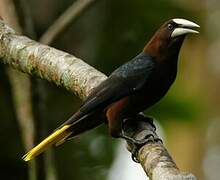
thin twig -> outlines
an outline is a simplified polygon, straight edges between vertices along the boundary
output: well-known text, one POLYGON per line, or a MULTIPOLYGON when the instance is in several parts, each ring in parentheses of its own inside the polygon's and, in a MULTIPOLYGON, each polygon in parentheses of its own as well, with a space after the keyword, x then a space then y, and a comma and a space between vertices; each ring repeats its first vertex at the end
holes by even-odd
MULTIPOLYGON (((31 75, 36 75, 41 78, 46 79, 66 88, 66 89, 76 93, 82 99, 89 95, 92 89, 106 79, 106 76, 76 57, 64 52, 36 42, 26 37, 18 35, 2 21, 0 21, 0 61, 13 67, 31 75)), ((137 157, 146 173, 148 175, 154 180, 186 180, 195 180, 196 178, 192 174, 187 174, 183 176, 162 143, 160 143, 152 141, 141 147, 137 157), (174 173, 174 177, 169 175, 174 173)), ((137 128, 137 136, 142 135, 150 130, 147 127, 141 130, 137 128)))
POLYGON ((16 0, 15 4, 18 16, 19 21, 22 27, 22 34, 27 35, 27 36, 33 38, 31 39, 36 39, 36 34, 33 19, 31 11, 30 2, 27 0, 16 0))
POLYGON ((78 19, 78 17, 82 15, 93 3, 97 2, 97 0, 78 0, 72 4, 56 21, 52 24, 42 36, 38 41, 44 44, 51 44, 55 39, 56 38, 76 20, 78 19))

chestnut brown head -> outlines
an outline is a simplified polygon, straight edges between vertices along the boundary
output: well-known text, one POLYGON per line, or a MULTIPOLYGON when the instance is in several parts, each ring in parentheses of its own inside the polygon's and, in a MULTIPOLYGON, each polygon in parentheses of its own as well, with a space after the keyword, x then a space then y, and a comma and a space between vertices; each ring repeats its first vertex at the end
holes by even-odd
POLYGON ((201 27, 195 23, 188 20, 179 18, 175 18, 168 21, 163 24, 154 35, 151 39, 149 43, 145 46, 144 51, 152 55, 157 57, 160 56, 164 56, 164 52, 165 53, 169 51, 175 51, 173 50, 179 51, 185 36, 188 34, 193 33, 200 33, 194 29, 201 27))

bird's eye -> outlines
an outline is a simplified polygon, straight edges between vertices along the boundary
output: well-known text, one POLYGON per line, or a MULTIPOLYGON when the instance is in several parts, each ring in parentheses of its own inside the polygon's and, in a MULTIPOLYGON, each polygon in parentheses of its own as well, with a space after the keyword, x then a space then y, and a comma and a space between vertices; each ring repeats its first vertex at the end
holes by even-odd
POLYGON ((168 27, 169 30, 173 30, 174 26, 173 25, 169 23, 167 27, 168 27))

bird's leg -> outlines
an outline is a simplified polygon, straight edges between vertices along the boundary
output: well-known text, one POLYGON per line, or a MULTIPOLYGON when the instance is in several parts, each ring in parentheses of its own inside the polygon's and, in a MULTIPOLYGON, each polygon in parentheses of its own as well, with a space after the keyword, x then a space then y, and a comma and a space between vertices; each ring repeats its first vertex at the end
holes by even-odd
POLYGON ((130 143, 132 144, 141 145, 148 143, 150 140, 151 142, 151 136, 153 139, 153 135, 152 134, 148 134, 142 139, 137 139, 129 135, 128 136, 130 130, 128 129, 130 128, 129 126, 134 127, 136 126, 139 124, 135 124, 135 126, 134 125, 134 123, 131 124, 131 121, 139 121, 139 122, 143 121, 150 124, 152 127, 154 132, 155 130, 156 132, 156 127, 153 123, 153 118, 149 117, 146 117, 142 112, 131 118, 124 119, 121 126, 121 130, 120 137, 124 139, 130 143), (128 126, 129 128, 125 127, 127 122, 128 123, 130 124, 128 126))
POLYGON ((133 144, 138 145, 142 145, 147 143, 152 140, 149 139, 154 136, 150 134, 148 135, 146 135, 144 139, 138 140, 125 134, 124 130, 122 129, 121 133, 120 133, 119 137, 124 139, 130 143, 133 144))
POLYGON ((154 130, 155 131, 156 131, 156 127, 154 123, 152 122, 154 121, 153 117, 148 116, 144 116, 146 115, 142 112, 141 111, 138 115, 137 113, 137 118, 139 118, 143 121, 148 122, 146 123, 150 123, 150 124, 154 130))
POLYGON ((149 140, 153 138, 153 135, 150 134, 145 136, 146 137, 142 140, 137 140, 124 134, 124 131, 122 130, 120 137, 126 140, 128 144, 129 144, 133 147, 130 150, 132 159, 134 162, 139 163, 139 161, 137 157, 139 148, 143 145, 147 143, 152 142, 152 140, 149 140))
POLYGON ((129 148, 129 150, 132 154, 132 158, 135 162, 139 162, 137 158, 138 152, 138 151, 143 145, 148 143, 157 141, 161 141, 157 136, 155 132, 156 130, 156 128, 154 124, 153 123, 153 118, 144 116, 144 114, 142 113, 140 113, 135 116, 131 118, 125 119, 124 120, 122 124, 122 127, 120 137, 126 140, 128 144, 129 148))
POLYGON ((157 138, 155 138, 156 132, 155 134, 156 129, 155 125, 153 123, 153 119, 149 117, 145 117, 143 113, 140 113, 132 117, 124 119, 120 116, 116 118, 117 117, 111 118, 111 115, 113 115, 109 113, 108 121, 108 125, 111 136, 117 138, 121 138, 125 139, 130 147, 131 147, 130 150, 132 154, 132 159, 136 162, 138 162, 137 158, 138 150, 145 144, 153 141, 157 138), (136 136, 137 132, 141 131, 142 132, 137 134, 141 134, 141 136, 136 136))

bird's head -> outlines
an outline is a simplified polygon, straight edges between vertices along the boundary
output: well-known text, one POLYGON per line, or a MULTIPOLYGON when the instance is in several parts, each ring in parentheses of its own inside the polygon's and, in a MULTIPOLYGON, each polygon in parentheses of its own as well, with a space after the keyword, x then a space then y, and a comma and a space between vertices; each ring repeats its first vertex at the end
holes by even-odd
POLYGON ((144 51, 154 56, 164 56, 164 53, 169 53, 173 52, 178 54, 184 39, 187 34, 196 33, 196 34, 200 32, 194 29, 201 27, 195 23, 188 20, 179 18, 175 18, 168 21, 163 24, 154 35, 146 46, 145 45, 144 51))

